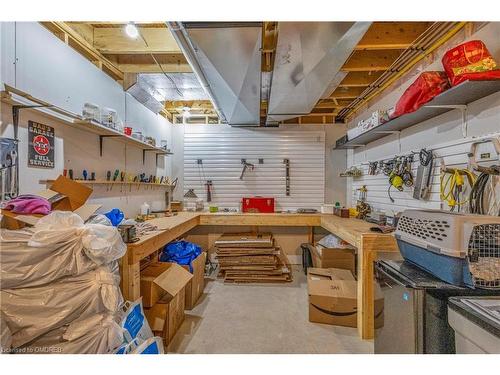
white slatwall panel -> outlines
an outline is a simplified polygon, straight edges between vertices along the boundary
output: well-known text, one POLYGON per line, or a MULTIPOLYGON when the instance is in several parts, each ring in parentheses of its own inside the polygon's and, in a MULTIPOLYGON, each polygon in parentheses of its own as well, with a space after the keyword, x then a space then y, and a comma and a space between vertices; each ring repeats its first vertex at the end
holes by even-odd
MULTIPOLYGON (((363 170, 363 176, 352 179, 352 201, 354 205, 358 196, 357 189, 364 185, 367 187, 367 201, 373 208, 382 210, 388 213, 399 212, 409 208, 422 209, 448 209, 447 204, 442 202, 440 198, 440 164, 443 160, 445 165, 451 168, 463 168, 467 167, 468 153, 470 151, 471 143, 485 137, 478 138, 467 138, 457 141, 440 144, 430 147, 435 154, 434 169, 432 182, 431 193, 428 200, 419 200, 413 199, 413 188, 404 187, 404 191, 400 192, 393 188, 391 190, 391 195, 395 201, 393 204, 388 197, 388 177, 382 173, 372 176, 368 174, 368 165, 364 164, 369 160, 362 158, 357 158, 357 163, 352 164, 363 170)), ((498 158, 494 158, 496 154, 490 142, 478 146, 476 156, 481 165, 488 165, 494 162, 498 163, 498 158), (479 159, 481 153, 490 153, 492 158, 480 160, 479 159)), ((412 170, 415 180, 418 164, 419 166, 418 155, 415 155, 415 161, 412 166, 412 170)), ((378 159, 369 161, 375 161, 390 158, 396 155, 405 155, 406 153, 399 154, 388 154, 378 159)), ((499 136, 500 132, 493 135, 499 136)))
POLYGON ((266 196, 275 198, 276 210, 285 210, 306 207, 319 208, 324 201, 325 161, 325 131, 306 132, 277 129, 260 129, 238 128, 226 126, 201 126, 187 126, 184 135, 184 193, 192 187, 200 198, 206 199, 205 179, 213 181, 212 204, 226 208, 239 208, 242 196, 266 196), (282 160, 286 158, 290 159, 290 197, 285 195, 285 166, 282 160), (247 171, 243 180, 238 179, 242 169, 241 158, 255 165, 255 171, 247 171), (197 164, 197 159, 203 159, 203 168, 197 164), (259 157, 264 159, 264 165, 257 164, 259 157))

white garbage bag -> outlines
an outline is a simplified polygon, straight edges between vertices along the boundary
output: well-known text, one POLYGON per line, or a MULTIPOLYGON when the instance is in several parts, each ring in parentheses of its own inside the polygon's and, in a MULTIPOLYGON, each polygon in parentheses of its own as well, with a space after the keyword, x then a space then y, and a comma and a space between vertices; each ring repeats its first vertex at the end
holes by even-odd
POLYGON ((84 224, 82 219, 77 215, 71 212, 56 211, 40 219, 33 228, 18 230, 0 230, 0 288, 7 289, 31 287, 43 285, 57 280, 62 277, 73 276, 87 272, 101 265, 109 263, 122 257, 126 251, 126 246, 116 228, 100 224, 84 224))
POLYGON ((109 218, 102 214, 96 214, 89 218, 86 222, 86 224, 101 224, 109 226, 113 226, 109 218))
POLYGON ((109 265, 105 265, 84 274, 63 278, 53 283, 37 287, 0 290, 0 309, 4 312, 6 321, 12 333, 12 347, 19 347, 54 329, 64 326, 78 319, 84 319, 96 314, 106 312, 113 313, 117 312, 123 303, 123 299, 119 286, 120 279, 117 261, 109 265))
POLYGON ((141 342, 153 337, 153 333, 149 325, 143 309, 142 298, 141 298, 134 302, 126 301, 118 313, 118 318, 120 322, 120 326, 125 330, 125 339, 130 343, 139 338, 141 342))
POLYGON ((1 310, 0 313, 0 354, 5 353, 9 353, 12 345, 12 337, 11 332, 7 324, 5 319, 4 314, 1 310))
POLYGON ((123 335, 124 331, 114 319, 114 316, 110 314, 96 314, 86 319, 78 320, 70 324, 51 331, 43 335, 26 345, 14 350, 15 353, 38 354, 103 354, 112 353, 123 344, 124 339, 123 335))

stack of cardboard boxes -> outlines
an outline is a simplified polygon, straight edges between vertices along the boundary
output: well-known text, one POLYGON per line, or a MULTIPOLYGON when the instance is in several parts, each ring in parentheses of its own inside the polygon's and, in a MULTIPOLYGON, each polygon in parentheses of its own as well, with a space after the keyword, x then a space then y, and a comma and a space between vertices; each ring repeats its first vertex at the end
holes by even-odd
POLYGON ((220 271, 219 276, 224 278, 224 282, 260 282, 287 282, 292 280, 291 271, 291 267, 286 256, 279 247, 275 246, 272 234, 242 233, 244 234, 229 234, 223 235, 220 239, 215 242, 217 258, 219 263, 220 271))
MULTIPOLYGON (((326 247, 320 244, 309 246, 314 268, 307 268, 307 275, 309 302, 309 321, 319 323, 352 327, 357 327, 357 282, 355 278, 356 268, 356 249, 350 246, 326 247)), ((379 286, 375 284, 375 329, 383 326, 383 296, 379 286)))

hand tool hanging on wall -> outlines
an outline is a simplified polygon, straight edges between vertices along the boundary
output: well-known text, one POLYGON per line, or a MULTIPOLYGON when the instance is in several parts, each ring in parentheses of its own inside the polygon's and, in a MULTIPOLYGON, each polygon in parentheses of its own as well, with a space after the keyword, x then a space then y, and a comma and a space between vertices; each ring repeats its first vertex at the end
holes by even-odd
POLYGON ((286 196, 290 196, 290 163, 289 159, 284 159, 283 162, 285 165, 285 184, 286 196))
POLYGON ((378 171, 377 168, 379 163, 377 162, 369 162, 368 174, 371 175, 376 175, 378 171))
POLYGON ((403 170, 402 171, 401 176, 406 187, 412 187, 414 183, 413 176, 411 169, 413 160, 413 154, 407 156, 405 156, 403 160, 402 166, 403 170))
POLYGON ((433 171, 434 163, 434 156, 431 150, 422 149, 419 153, 419 160, 420 164, 417 169, 417 175, 413 194, 413 198, 420 200, 421 199, 427 199, 429 195, 431 188, 431 183, 433 171))
POLYGON ((211 192, 212 186, 212 180, 207 180, 205 184, 206 189, 206 193, 207 197, 206 200, 207 202, 211 202, 212 200, 212 196, 211 192))
POLYGON ((239 178, 241 180, 243 180, 243 178, 247 169, 250 169, 252 171, 253 171, 255 167, 254 164, 249 163, 245 160, 247 159, 241 159, 241 164, 243 164, 243 168, 241 174, 239 178))

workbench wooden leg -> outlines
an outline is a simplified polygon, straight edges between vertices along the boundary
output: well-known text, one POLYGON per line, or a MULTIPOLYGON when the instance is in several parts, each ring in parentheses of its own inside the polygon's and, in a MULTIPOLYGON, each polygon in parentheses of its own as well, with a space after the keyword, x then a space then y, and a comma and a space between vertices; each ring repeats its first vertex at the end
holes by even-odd
POLYGON ((314 227, 312 226, 310 226, 309 229, 308 237, 308 241, 309 243, 314 244, 314 227))
POLYGON ((363 339, 374 339, 374 269, 373 263, 376 257, 376 251, 370 250, 362 246, 358 250, 358 271, 357 294, 357 323, 359 336, 363 339))
POLYGON ((137 300, 140 296, 140 263, 128 264, 127 257, 122 257, 120 266, 121 272, 121 288, 124 299, 129 301, 133 301, 137 300))

